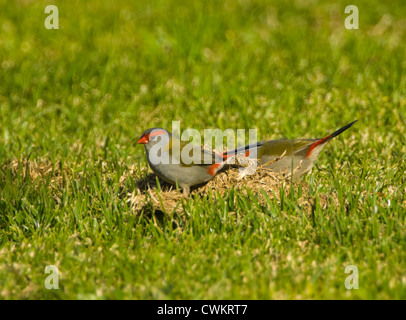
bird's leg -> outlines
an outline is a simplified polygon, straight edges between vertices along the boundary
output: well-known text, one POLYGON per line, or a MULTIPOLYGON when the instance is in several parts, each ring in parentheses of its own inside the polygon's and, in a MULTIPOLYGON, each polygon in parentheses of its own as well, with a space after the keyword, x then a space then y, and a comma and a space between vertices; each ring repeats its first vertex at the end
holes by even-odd
POLYGON ((182 186, 183 192, 184 197, 188 197, 190 192, 190 187, 188 186, 182 186))

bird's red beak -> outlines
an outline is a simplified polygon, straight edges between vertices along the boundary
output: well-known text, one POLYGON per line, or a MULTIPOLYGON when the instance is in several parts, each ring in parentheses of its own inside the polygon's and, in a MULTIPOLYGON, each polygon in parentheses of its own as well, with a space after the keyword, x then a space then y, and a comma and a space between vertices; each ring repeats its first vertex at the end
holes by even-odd
POLYGON ((149 142, 148 137, 149 136, 145 135, 143 136, 138 140, 137 144, 147 144, 149 142))

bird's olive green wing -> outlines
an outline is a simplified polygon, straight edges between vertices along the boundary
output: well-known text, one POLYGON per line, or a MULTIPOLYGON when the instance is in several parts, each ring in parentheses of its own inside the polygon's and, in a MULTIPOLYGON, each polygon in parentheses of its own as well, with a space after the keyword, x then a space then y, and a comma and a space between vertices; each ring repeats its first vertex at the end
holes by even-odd
POLYGON ((262 146, 258 151, 258 156, 260 159, 264 155, 269 156, 273 156, 278 157, 284 154, 284 156, 289 156, 297 153, 304 150, 318 139, 304 139, 290 140, 282 139, 280 140, 265 141, 262 146))

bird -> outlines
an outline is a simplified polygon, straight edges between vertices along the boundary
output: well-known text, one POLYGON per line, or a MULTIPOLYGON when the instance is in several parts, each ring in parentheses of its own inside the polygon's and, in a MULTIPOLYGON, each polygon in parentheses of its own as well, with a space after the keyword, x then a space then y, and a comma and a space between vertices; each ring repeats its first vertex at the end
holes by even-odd
POLYGON ((252 151, 256 151, 254 154, 255 159, 258 160, 258 165, 270 169, 274 172, 290 172, 294 169, 295 178, 305 174, 311 170, 320 152, 329 141, 351 127, 357 120, 355 120, 324 138, 312 139, 301 139, 291 140, 285 139, 262 141, 241 147, 231 151, 224 152, 222 155, 224 157, 231 156, 236 154, 245 153, 245 157, 251 157, 252 151))
POLYGON ((205 183, 212 179, 223 167, 229 156, 224 156, 204 149, 200 146, 191 145, 179 140, 168 131, 162 128, 150 128, 143 133, 137 143, 144 145, 149 165, 155 174, 170 184, 177 185, 182 188, 183 194, 187 197, 190 192, 190 188, 196 185, 200 185, 205 183))

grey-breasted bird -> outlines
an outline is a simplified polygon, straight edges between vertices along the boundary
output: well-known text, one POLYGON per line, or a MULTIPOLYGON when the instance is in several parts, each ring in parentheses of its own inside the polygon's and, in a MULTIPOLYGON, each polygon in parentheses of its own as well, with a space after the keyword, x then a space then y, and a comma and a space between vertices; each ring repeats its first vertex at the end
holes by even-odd
POLYGON ((137 143, 144 144, 149 165, 156 175, 171 184, 178 184, 183 190, 184 195, 187 196, 190 191, 190 187, 208 182, 216 175, 223 166, 228 157, 210 152, 198 146, 191 146, 175 137, 165 129, 159 128, 152 128, 145 131, 137 143))

